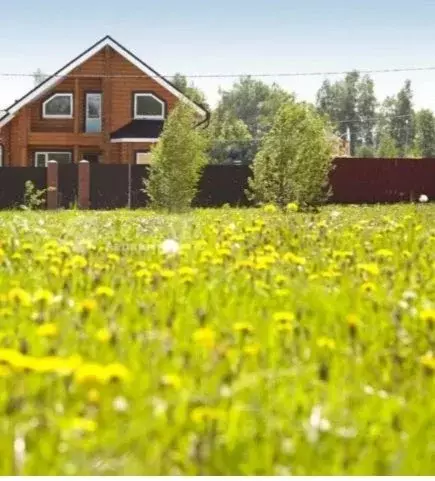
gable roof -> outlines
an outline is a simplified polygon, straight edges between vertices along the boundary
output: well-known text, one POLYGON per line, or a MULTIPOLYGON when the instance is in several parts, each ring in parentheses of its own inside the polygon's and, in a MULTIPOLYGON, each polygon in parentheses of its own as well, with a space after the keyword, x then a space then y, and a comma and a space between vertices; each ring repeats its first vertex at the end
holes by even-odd
POLYGON ((195 109, 200 115, 205 116, 208 114, 207 110, 199 104, 191 100, 186 96, 169 81, 115 40, 108 35, 97 42, 56 72, 50 76, 44 81, 6 109, 6 113, 0 119, 0 127, 8 123, 23 106, 39 97, 60 82, 73 70, 97 53, 106 46, 110 47, 134 65, 145 74, 152 77, 158 83, 178 98, 185 101, 195 109))

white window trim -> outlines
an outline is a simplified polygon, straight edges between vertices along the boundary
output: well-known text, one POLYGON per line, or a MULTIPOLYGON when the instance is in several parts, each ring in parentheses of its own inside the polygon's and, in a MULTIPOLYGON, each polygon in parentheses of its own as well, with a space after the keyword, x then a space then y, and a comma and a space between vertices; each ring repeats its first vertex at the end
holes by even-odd
POLYGON ((71 93, 60 93, 60 92, 52 95, 51 97, 44 101, 43 106, 43 118, 50 119, 73 119, 74 109, 73 94, 71 93), (51 114, 47 114, 46 111, 46 104, 58 96, 67 97, 71 98, 70 99, 71 105, 71 114, 65 115, 51 114))
POLYGON ((42 154, 45 155, 45 167, 47 167, 48 163, 49 160, 53 160, 49 158, 50 153, 51 154, 67 154, 71 157, 70 158, 72 164, 72 153, 68 151, 35 151, 34 154, 34 166, 37 167, 37 156, 42 154))
POLYGON ((156 143, 160 140, 157 138, 117 138, 111 140, 111 143, 141 143, 139 142, 148 143, 156 143))
POLYGON ((137 119, 159 120, 163 120, 165 117, 165 102, 163 101, 155 95, 151 93, 135 93, 134 96, 134 118, 137 119), (137 112, 137 98, 140 97, 150 97, 158 101, 162 106, 162 114, 160 115, 138 115, 137 112))

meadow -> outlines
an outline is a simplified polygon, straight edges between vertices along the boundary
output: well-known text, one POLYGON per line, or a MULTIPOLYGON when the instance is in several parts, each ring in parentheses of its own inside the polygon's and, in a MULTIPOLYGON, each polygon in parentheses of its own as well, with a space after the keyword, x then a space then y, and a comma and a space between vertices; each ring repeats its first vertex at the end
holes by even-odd
POLYGON ((268 206, 262 209, 197 210, 178 215, 164 215, 146 211, 81 212, 2 212, 0 220, 0 474, 65 475, 339 475, 427 475, 435 473, 435 207, 430 205, 402 205, 385 207, 327 207, 317 214, 297 213, 292 205, 284 213, 268 206))

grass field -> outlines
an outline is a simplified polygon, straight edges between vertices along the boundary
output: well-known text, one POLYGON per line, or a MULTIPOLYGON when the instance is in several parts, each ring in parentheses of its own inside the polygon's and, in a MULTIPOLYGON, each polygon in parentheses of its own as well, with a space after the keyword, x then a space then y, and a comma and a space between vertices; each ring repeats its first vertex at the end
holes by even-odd
POLYGON ((0 213, 0 474, 190 474, 294 474, 434 474, 435 468, 435 335, 435 207, 428 205, 328 208, 317 215, 261 210, 211 210, 171 216, 147 212, 53 213, 0 213))

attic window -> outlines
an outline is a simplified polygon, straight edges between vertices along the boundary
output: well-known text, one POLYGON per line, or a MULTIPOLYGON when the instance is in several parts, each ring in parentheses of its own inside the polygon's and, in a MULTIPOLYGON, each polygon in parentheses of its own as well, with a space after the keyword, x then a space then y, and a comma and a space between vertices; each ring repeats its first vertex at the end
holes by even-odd
POLYGON ((69 93, 56 93, 43 103, 43 118, 50 118, 65 119, 72 118, 73 114, 73 94, 69 93))
POLYGON ((164 119, 165 111, 165 103, 153 94, 149 93, 135 93, 134 96, 134 119, 164 119))

